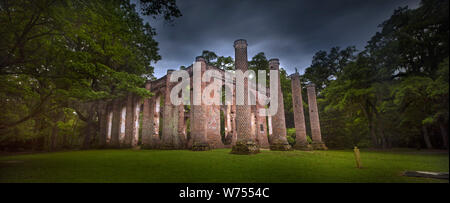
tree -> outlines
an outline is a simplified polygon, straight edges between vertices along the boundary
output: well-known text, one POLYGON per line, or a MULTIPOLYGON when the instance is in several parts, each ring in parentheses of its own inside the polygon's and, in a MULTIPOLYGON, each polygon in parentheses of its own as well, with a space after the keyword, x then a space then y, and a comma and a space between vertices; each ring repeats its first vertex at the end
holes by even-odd
POLYGON ((318 100, 321 113, 322 128, 327 141, 331 141, 334 146, 366 145, 366 133, 370 135, 371 146, 383 148, 398 146, 435 148, 439 146, 448 147, 448 62, 448 1, 434 0, 423 0, 419 8, 415 9, 402 8, 396 9, 391 17, 380 25, 381 31, 376 33, 368 43, 365 49, 355 56, 355 50, 351 48, 341 51, 337 48, 332 48, 329 53, 321 51, 314 56, 312 64, 305 72, 304 77, 305 82, 318 83, 319 95, 318 100))
POLYGON ((216 60, 218 56, 213 52, 212 51, 204 50, 203 51, 201 56, 205 59, 208 64, 210 64, 215 60, 216 60))
MULTIPOLYGON (((114 98, 121 97, 130 92, 145 97, 152 95, 142 86, 147 78, 152 78, 153 70, 149 63, 159 61, 157 42, 153 38, 156 33, 149 24, 145 24, 135 9, 135 5, 127 1, 113 1, 106 4, 102 1, 50 1, 46 0, 34 1, 18 0, 18 1, 1 1, 0 20, 2 27, 9 28, 0 32, 2 39, 0 43, 0 76, 2 83, 9 85, 0 88, 1 101, 12 110, 19 107, 23 110, 19 113, 8 113, 0 115, 0 134, 9 137, 14 137, 18 129, 28 129, 24 126, 33 126, 40 131, 44 131, 39 126, 46 122, 51 122, 53 127, 65 116, 59 116, 62 109, 69 108, 82 120, 86 122, 85 142, 86 148, 95 138, 98 122, 98 114, 95 106, 114 98)), ((156 15, 162 14, 167 19, 180 16, 179 11, 173 1, 144 1, 143 14, 156 15)), ((55 138, 58 131, 56 128, 53 132, 55 138)))
POLYGON ((355 47, 351 46, 341 51, 339 47, 334 47, 330 50, 330 54, 325 51, 320 51, 315 54, 313 58, 311 66, 305 70, 304 78, 313 83, 316 84, 318 93, 319 92, 328 86, 332 80, 334 80, 337 76, 347 64, 355 59, 355 55, 354 55, 356 51, 355 47))

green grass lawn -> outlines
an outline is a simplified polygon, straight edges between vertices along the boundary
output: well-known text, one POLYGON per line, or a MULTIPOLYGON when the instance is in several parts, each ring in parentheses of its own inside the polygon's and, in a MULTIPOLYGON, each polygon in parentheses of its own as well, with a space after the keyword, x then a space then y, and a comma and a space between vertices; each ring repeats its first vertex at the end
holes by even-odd
POLYGON ((400 175, 406 170, 415 170, 445 172, 449 172, 449 158, 447 152, 434 152, 406 150, 386 152, 366 151, 361 151, 362 169, 355 168, 355 162, 353 152, 349 150, 345 151, 341 150, 319 151, 308 152, 300 151, 278 152, 265 150, 256 155, 229 155, 230 149, 220 149, 203 152, 196 152, 185 150, 164 151, 154 150, 99 150, 62 152, 5 156, 0 157, 0 182, 448 182, 447 180, 405 177, 400 175))

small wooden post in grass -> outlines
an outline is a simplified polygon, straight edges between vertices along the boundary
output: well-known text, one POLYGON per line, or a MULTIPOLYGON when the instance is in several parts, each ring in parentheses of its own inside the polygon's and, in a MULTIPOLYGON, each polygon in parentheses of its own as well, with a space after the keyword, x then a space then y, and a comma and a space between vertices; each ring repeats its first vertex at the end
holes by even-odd
POLYGON ((354 151, 356 162, 357 168, 361 168, 360 152, 358 148, 356 146, 354 147, 354 151))

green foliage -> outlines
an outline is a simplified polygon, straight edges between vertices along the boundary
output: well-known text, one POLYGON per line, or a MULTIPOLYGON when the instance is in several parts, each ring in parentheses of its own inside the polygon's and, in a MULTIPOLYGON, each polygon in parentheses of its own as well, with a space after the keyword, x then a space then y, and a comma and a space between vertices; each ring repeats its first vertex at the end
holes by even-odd
MULTIPOLYGON (((294 146, 296 142, 296 129, 294 128, 287 128, 287 137, 288 143, 292 146, 294 146)), ((312 143, 312 140, 309 135, 308 137, 307 135, 307 139, 308 143, 312 143)))
MULTIPOLYGON (((129 0, 105 2, 97 0, 86 0, 76 1, 68 0, 60 1, 42 0, 36 1, 19 0, 15 1, 0 1, 0 22, 2 29, 0 37, 0 101, 6 108, 0 116, 0 139, 3 144, 7 140, 26 140, 45 135, 51 131, 62 135, 67 134, 75 119, 81 119, 92 127, 98 124, 98 109, 88 107, 125 95, 129 92, 144 97, 153 95, 143 87, 147 79, 153 78, 153 68, 150 64, 161 59, 158 53, 158 43, 154 40, 155 30, 141 18, 135 7, 129 0), (79 118, 66 119, 56 115, 65 109, 70 109, 72 113, 76 111, 79 118)), ((158 1, 142 1, 142 13, 149 15, 163 15, 168 21, 181 15, 173 0, 160 0, 158 1)), ((87 139, 94 139, 95 134, 90 137, 86 135, 87 139)))
POLYGON ((448 1, 436 0, 427 0, 422 2, 420 7, 416 9, 400 8, 394 11, 393 15, 380 25, 381 31, 375 34, 368 43, 366 49, 355 55, 356 49, 350 47, 342 51, 337 48, 332 48, 329 53, 321 51, 314 56, 311 67, 307 68, 302 78, 304 82, 317 83, 319 109, 323 136, 329 147, 342 148, 350 148, 354 146, 364 146, 386 148, 395 146, 410 147, 424 146, 430 139, 433 146, 447 147, 446 141, 448 125, 448 89, 449 85, 448 72, 448 1))

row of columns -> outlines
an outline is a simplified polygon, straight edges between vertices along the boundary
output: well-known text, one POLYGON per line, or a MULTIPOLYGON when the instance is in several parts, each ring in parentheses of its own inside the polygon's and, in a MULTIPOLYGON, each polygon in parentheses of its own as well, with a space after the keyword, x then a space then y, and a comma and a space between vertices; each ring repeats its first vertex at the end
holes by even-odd
POLYGON ((314 84, 307 85, 307 89, 309 110, 310 121, 312 138, 312 147, 307 140, 305 120, 303 108, 303 104, 301 87, 300 76, 296 71, 291 77, 291 82, 293 105, 294 117, 294 121, 296 132, 296 142, 293 148, 300 150, 310 150, 314 149, 319 150, 325 150, 327 149, 326 145, 322 141, 320 129, 320 125, 318 112, 316 99, 315 86, 314 84))
POLYGON ((140 98, 136 96, 131 93, 129 93, 125 99, 114 99, 110 104, 103 103, 98 106, 103 109, 99 109, 100 133, 99 140, 101 148, 107 146, 119 148, 117 147, 132 147, 138 145, 139 135, 139 124, 140 102, 141 104, 140 98))
MULTIPOLYGON (((222 108, 216 105, 194 105, 193 98, 201 98, 201 94, 212 81, 191 81, 191 86, 201 87, 199 91, 191 91, 191 107, 189 115, 185 115, 185 108, 183 104, 173 105, 170 101, 170 92, 176 84, 169 81, 173 70, 168 70, 165 80, 164 87, 149 99, 143 99, 129 92, 125 100, 116 98, 111 104, 105 106, 100 113, 100 144, 115 147, 133 147, 138 145, 139 119, 140 110, 142 114, 142 149, 190 149, 198 151, 208 150, 212 148, 224 148, 220 131, 220 115, 221 109, 224 114, 225 126, 225 143, 232 146, 231 153, 240 154, 251 154, 258 153, 260 148, 269 148, 273 150, 291 150, 286 135, 286 126, 283 96, 280 78, 278 71, 278 112, 273 116, 266 117, 258 115, 259 110, 266 108, 257 102, 257 105, 248 105, 248 78, 244 78, 244 96, 240 98, 245 105, 236 105, 236 96, 233 95, 233 104, 226 103, 222 108), (186 117, 190 117, 190 139, 188 139, 186 131, 186 117), (159 135, 159 121, 160 113, 162 117, 162 136, 159 135), (162 97, 164 98, 163 107, 160 106, 162 97)), ((299 74, 295 73, 292 77, 292 93, 296 134, 296 143, 294 148, 300 150, 327 149, 321 138, 319 118, 317 108, 315 88, 313 84, 307 86, 309 109, 312 137, 313 142, 311 147, 306 139, 306 130, 299 74)), ((234 44, 236 70, 248 71, 247 44, 246 40, 236 40, 234 44)), ((271 59, 268 64, 271 70, 279 70, 279 59, 271 59)), ((197 56, 196 61, 201 63, 201 74, 205 73, 207 66, 205 59, 197 56)), ((145 87, 148 90, 152 90, 152 83, 148 82, 145 87)))

